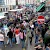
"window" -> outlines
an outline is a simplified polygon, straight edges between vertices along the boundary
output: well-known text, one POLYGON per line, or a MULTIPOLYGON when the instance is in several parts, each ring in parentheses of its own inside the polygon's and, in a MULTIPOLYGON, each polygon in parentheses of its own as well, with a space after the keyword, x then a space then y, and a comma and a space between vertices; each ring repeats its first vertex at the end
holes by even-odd
POLYGON ((0 12, 2 12, 2 8, 0 8, 0 12))
POLYGON ((0 5, 2 5, 2 0, 0 0, 0 5))

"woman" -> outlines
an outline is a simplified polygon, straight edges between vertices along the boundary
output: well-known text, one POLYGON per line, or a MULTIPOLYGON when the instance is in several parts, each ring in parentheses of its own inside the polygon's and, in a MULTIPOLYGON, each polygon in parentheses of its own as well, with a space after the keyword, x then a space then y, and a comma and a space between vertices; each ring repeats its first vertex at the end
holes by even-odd
POLYGON ((19 44, 20 43, 19 34, 20 30, 17 26, 14 32, 15 32, 16 42, 16 44, 19 44))
POLYGON ((22 44, 22 49, 25 50, 25 40, 26 36, 24 32, 22 31, 20 31, 20 37, 22 44))

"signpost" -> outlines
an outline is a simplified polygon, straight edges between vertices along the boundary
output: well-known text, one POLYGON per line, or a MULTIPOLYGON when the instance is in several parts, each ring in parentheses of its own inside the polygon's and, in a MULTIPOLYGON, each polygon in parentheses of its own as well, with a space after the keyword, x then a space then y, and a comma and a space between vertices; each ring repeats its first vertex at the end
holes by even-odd
POLYGON ((37 20, 38 24, 42 24, 46 21, 45 20, 44 16, 38 16, 37 20))

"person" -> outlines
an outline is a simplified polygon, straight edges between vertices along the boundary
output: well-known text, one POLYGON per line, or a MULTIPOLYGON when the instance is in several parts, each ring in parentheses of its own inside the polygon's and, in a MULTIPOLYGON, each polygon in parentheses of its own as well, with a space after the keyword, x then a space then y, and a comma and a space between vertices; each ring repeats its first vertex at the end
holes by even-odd
POLYGON ((7 35, 9 40, 10 45, 12 48, 12 43, 13 33, 10 28, 9 31, 7 35))
POLYGON ((5 23, 3 26, 3 27, 5 35, 6 38, 7 36, 8 31, 9 33, 9 29, 5 23))
POLYGON ((42 27, 42 33, 41 34, 43 39, 44 39, 45 31, 45 29, 43 25, 42 27))
POLYGON ((38 50, 44 50, 45 48, 45 44, 44 46, 43 39, 41 37, 35 45, 35 49, 38 50))
POLYGON ((28 33, 28 37, 30 42, 30 45, 32 45, 32 36, 30 28, 28 28, 27 33, 28 33))
POLYGON ((22 24, 26 27, 27 26, 27 22, 25 21, 24 20, 22 24))
POLYGON ((23 31, 26 35, 26 33, 27 31, 25 27, 24 26, 23 31))
POLYGON ((41 37, 41 33, 39 28, 37 26, 35 33, 36 33, 35 36, 35 43, 39 41, 37 40, 41 37))
POLYGON ((32 36, 33 38, 34 34, 33 36, 34 26, 32 22, 30 22, 30 27, 32 36))
POLYGON ((3 36, 1 29, 0 32, 0 48, 1 50, 4 46, 4 34, 3 36))
POLYGON ((46 48, 46 50, 50 50, 50 42, 46 48))
POLYGON ((20 43, 19 34, 20 30, 17 26, 15 30, 14 29, 16 40, 16 44, 19 44, 20 43))
POLYGON ((21 30, 20 31, 20 37, 22 45, 22 49, 25 50, 25 43, 26 37, 25 33, 21 30))
POLYGON ((30 27, 33 31, 34 30, 34 26, 32 22, 30 22, 30 27))

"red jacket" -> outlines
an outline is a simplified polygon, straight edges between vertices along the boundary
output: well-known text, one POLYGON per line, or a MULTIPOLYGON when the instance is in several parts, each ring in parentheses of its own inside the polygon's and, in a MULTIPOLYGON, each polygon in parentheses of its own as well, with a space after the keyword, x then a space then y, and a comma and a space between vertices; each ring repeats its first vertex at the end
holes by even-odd
POLYGON ((19 34, 20 30, 18 29, 16 29, 15 32, 15 34, 19 34))

